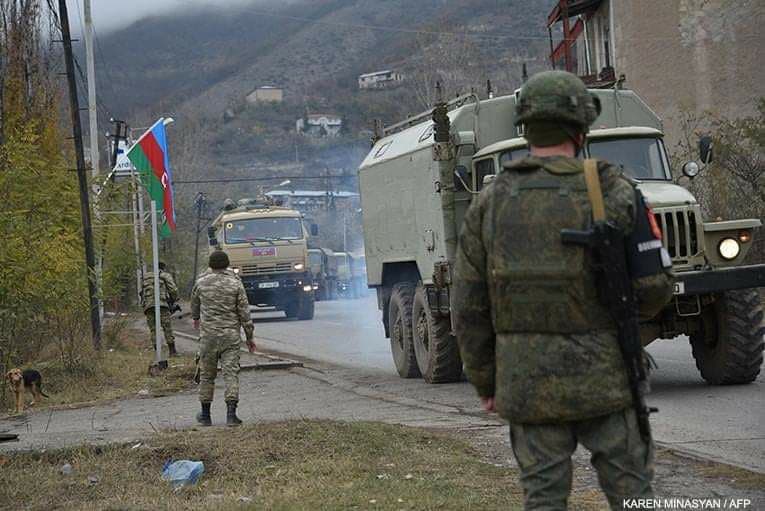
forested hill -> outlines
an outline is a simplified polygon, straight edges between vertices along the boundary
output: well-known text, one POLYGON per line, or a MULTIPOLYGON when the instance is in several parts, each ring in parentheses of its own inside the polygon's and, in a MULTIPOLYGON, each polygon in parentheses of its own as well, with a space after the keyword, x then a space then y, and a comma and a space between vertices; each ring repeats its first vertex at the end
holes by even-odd
POLYGON ((393 66, 405 72, 419 71, 429 47, 436 44, 435 52, 447 50, 446 60, 438 63, 439 71, 450 73, 466 54, 473 60, 470 64, 498 82, 519 76, 521 59, 541 58, 547 43, 542 39, 528 39, 544 33, 545 15, 552 3, 547 0, 306 0, 280 7, 208 7, 143 19, 124 29, 102 36, 99 72, 101 95, 122 116, 147 108, 175 109, 181 104, 218 114, 230 102, 261 84, 269 83, 285 87, 289 95, 318 96, 326 92, 342 92, 355 89, 358 74, 393 66))

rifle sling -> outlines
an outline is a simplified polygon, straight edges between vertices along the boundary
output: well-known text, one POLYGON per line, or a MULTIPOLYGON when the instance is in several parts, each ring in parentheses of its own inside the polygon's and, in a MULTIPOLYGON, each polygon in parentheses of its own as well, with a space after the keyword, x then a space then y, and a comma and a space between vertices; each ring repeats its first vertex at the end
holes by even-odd
POLYGON ((584 160, 584 174, 589 198, 592 208, 593 219, 595 222, 606 221, 604 202, 597 166, 597 160, 589 158, 584 160))

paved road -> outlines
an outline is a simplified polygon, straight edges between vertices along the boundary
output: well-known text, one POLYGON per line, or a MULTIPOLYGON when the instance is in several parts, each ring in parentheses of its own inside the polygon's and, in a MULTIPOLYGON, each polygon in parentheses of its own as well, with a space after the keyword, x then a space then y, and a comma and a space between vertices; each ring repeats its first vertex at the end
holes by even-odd
MULTIPOLYGON (((660 412, 652 417, 655 436, 659 442, 704 456, 765 472, 765 399, 763 374, 753 385, 714 387, 705 384, 696 371, 687 340, 680 338, 676 340, 657 341, 648 348, 660 367, 653 376, 653 391, 649 398, 650 404, 659 408, 660 412)), ((479 413, 477 400, 471 387, 465 383, 442 385, 426 385, 420 380, 402 380, 397 376, 389 351, 389 342, 384 336, 374 295, 360 300, 345 300, 317 303, 315 319, 311 321, 286 320, 281 313, 254 312, 256 335, 262 348, 344 367, 344 377, 377 390, 442 405, 455 407, 470 413, 479 413)))

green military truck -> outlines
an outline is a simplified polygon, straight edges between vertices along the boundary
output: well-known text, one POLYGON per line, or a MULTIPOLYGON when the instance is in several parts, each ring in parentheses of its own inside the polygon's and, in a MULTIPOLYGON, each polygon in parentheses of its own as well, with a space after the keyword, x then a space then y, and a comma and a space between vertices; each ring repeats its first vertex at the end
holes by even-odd
MULTIPOLYGON (((395 366, 402 377, 421 377, 431 383, 455 381, 461 377, 461 363, 451 324, 450 289, 457 237, 466 210, 475 194, 510 160, 524 157, 528 151, 521 132, 514 125, 516 94, 483 100, 472 94, 440 103, 431 110, 381 131, 359 170, 368 284, 376 289, 385 333, 389 337, 395 366)), ((644 342, 687 334, 701 376, 711 384, 752 383, 759 373, 763 355, 763 308, 756 288, 765 286, 765 265, 742 265, 760 220, 752 219, 711 222, 704 221, 699 203, 689 191, 673 183, 669 161, 663 142, 661 121, 633 91, 616 89, 590 91, 598 96, 603 108, 588 137, 586 155, 622 164, 625 173, 637 182, 663 230, 663 243, 671 255, 677 279, 674 299, 656 319, 643 325, 644 342)), ((683 167, 690 177, 699 169, 695 162, 683 167)))
POLYGON ((213 222, 208 232, 211 249, 219 247, 228 253, 233 271, 239 275, 244 285, 250 304, 261 307, 271 307, 285 312, 287 317, 308 320, 314 317, 314 295, 312 274, 308 266, 307 232, 300 212, 287 208, 276 206, 270 198, 256 199, 243 199, 235 203, 228 198, 222 211, 213 222))
POLYGON ((332 252, 330 249, 320 248, 308 248, 309 264, 309 268, 312 274, 315 299, 318 301, 332 299, 333 293, 334 281, 330 267, 330 259, 332 252))

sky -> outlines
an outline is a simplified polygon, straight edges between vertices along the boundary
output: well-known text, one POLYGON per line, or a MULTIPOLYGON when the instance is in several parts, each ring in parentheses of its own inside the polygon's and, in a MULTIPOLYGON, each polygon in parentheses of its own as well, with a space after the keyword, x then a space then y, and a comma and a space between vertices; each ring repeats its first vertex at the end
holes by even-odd
MULTIPOLYGON (((98 33, 104 33, 124 27, 144 17, 157 14, 164 14, 191 9, 200 6, 217 6, 221 7, 236 6, 247 4, 261 4, 270 3, 265 0, 126 0, 91 0, 91 6, 94 25, 98 33)), ((73 32, 79 32, 79 18, 75 18, 73 10, 78 7, 82 15, 83 0, 66 0, 71 13, 73 32)))

